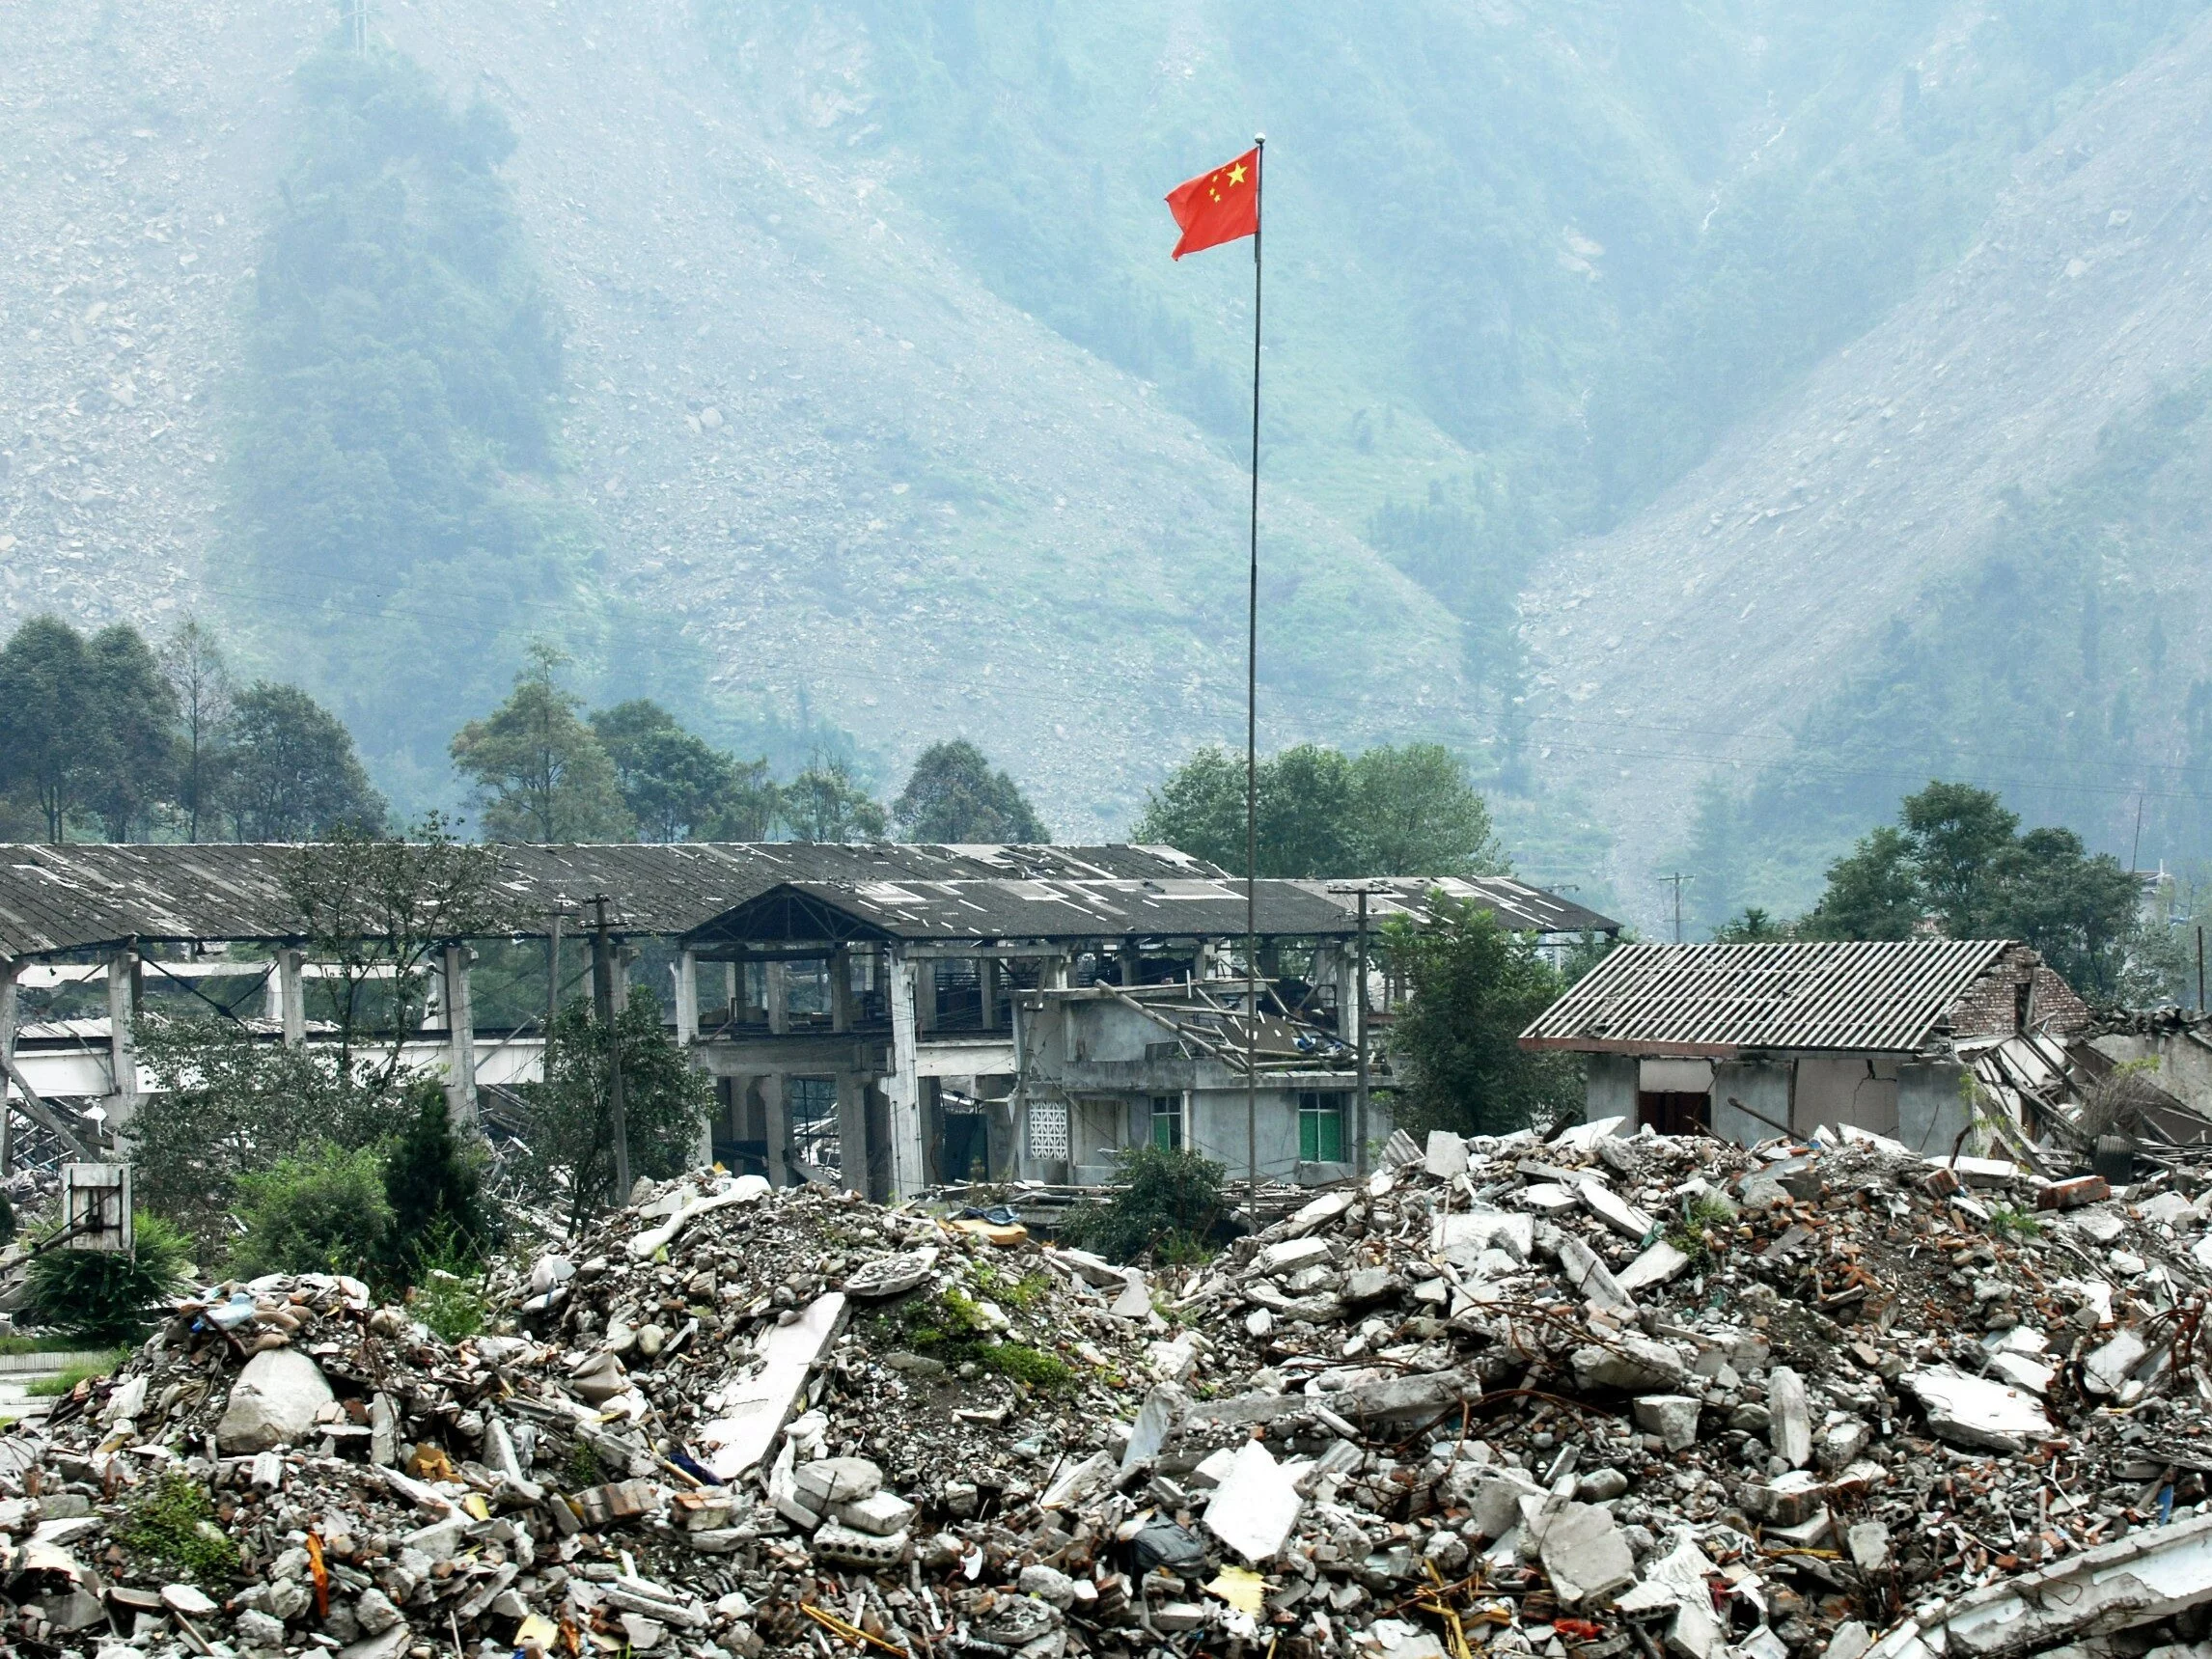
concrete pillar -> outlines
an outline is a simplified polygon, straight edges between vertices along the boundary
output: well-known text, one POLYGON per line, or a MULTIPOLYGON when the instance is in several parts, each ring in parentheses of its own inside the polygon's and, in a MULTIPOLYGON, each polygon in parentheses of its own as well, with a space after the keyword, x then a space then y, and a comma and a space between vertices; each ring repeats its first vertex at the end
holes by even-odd
POLYGON ((1141 982, 1142 961, 1141 949, 1135 940, 1125 939, 1120 945, 1120 983, 1126 988, 1133 988, 1141 982))
MULTIPOLYGON (((936 963, 931 959, 908 964, 905 983, 910 987, 910 997, 918 1031, 925 1033, 933 1032, 937 1027, 936 963)), ((899 981, 895 975, 894 980, 895 993, 899 981)))
POLYGON ((304 953, 298 949, 281 948, 276 951, 272 970, 265 983, 264 1017, 279 1027, 286 1047, 298 1047, 304 1043, 306 1035, 303 972, 304 953))
POLYGON ((464 1125, 473 1130, 478 1120, 475 1046, 469 967, 475 954, 464 944, 453 943, 444 948, 442 976, 444 1010, 448 1034, 447 1080, 446 1089, 450 1121, 457 1129, 464 1125))
MULTIPOLYGON (((0 1060, 13 1064, 18 1022, 18 963, 13 960, 0 960, 0 1060)), ((0 1066, 0 1180, 13 1173, 13 1115, 9 1107, 13 1084, 0 1066)))
POLYGON ((790 1141, 790 1121, 781 1074, 769 1074, 757 1079, 762 1096, 768 1178, 773 1186, 781 1187, 788 1183, 791 1177, 789 1158, 790 1141))
POLYGON ((742 991, 742 964, 734 960, 722 963, 723 971, 725 1020, 740 1020, 743 1012, 740 1003, 742 991))
POLYGON ((1630 1134, 1638 1123, 1640 1062, 1632 1056, 1599 1053, 1587 1056, 1586 1090, 1586 1122, 1610 1117, 1625 1117, 1630 1134))
POLYGON ((853 1002, 851 990, 851 959, 848 950, 841 947, 832 954, 829 965, 830 995, 833 1032, 841 1033, 850 1032, 853 1024, 853 1002))
POLYGON ((107 985, 111 1037, 110 1060, 114 1092, 106 1103, 108 1114, 105 1129, 111 1134, 120 1132, 134 1117, 139 1097, 133 1029, 138 994, 139 958, 135 951, 126 947, 112 954, 107 962, 107 985))
POLYGON ((866 1084, 856 1073, 841 1071, 834 1076, 841 1152, 841 1180, 847 1190, 868 1194, 869 1142, 867 1127, 866 1084))
POLYGON ((893 1031, 892 1070, 882 1081, 889 1107, 891 1202, 918 1195, 925 1182, 918 1065, 917 996, 916 965, 894 946, 886 961, 887 986, 893 1031))
POLYGON ((674 967, 677 1042, 686 1048, 697 1041, 699 1035, 698 1005, 698 958, 693 951, 681 951, 674 967))
POLYGON ((763 980, 766 1022, 772 1035, 783 1035, 788 1030, 788 982, 787 963, 780 959, 772 959, 763 963, 763 980))
POLYGON ((978 957, 978 972, 981 1000, 982 1029, 990 1031, 998 1029, 997 1000, 999 995, 1000 964, 996 958, 988 956, 978 957))

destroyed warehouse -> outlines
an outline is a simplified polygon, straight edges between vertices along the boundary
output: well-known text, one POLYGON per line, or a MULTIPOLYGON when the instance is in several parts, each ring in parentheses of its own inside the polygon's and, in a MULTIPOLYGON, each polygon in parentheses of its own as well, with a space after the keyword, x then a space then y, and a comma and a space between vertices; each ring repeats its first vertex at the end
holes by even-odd
MULTIPOLYGON (((966 1177, 1092 1182, 1132 1144, 1188 1145, 1243 1170, 1245 1030, 1256 999, 1244 977, 1245 884, 1171 847, 688 843, 496 848, 508 913, 492 944, 542 952, 551 986, 580 981, 602 899, 622 975, 643 962, 692 1060, 716 1079, 723 1100, 699 1155, 772 1180, 833 1179, 880 1198, 966 1177)), ((285 877, 296 847, 23 844, 0 850, 0 1043, 13 1109, 77 1156, 98 1150, 81 1110, 97 1105, 104 1132, 122 1129, 153 1081, 137 1061, 131 1028, 153 995, 172 1009, 229 1009, 277 1041, 315 1043, 328 1034, 309 1014, 318 975, 285 877), (21 995, 73 988, 105 1004, 62 1019, 19 1020, 21 995)), ((1363 929, 1392 915, 1420 915, 1429 890, 1483 904, 1545 946, 1618 928, 1608 919, 1508 878, 1257 883, 1260 1174, 1309 1184, 1346 1175, 1355 1162, 1358 982, 1363 929)), ((507 1091, 540 1075, 545 1009, 489 1025, 472 996, 472 940, 452 939, 436 954, 428 1014, 402 1058, 444 1076, 456 1121, 500 1123, 507 1091)), ((1378 1025, 1389 1019, 1390 979, 1369 958, 1365 1003, 1378 1025)), ((1370 1143, 1389 1135, 1387 1103, 1370 1107, 1370 1143)))

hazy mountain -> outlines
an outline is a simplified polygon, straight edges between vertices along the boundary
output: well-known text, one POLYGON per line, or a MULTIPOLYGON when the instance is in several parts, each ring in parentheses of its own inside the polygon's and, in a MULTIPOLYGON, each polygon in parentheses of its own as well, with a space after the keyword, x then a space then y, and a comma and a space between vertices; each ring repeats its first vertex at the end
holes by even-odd
MULTIPOLYGON (((1991 557, 1977 495, 1937 556, 1920 543, 1949 493, 2060 480, 2155 375, 2040 363, 2027 276, 1997 296, 2011 214, 2130 212, 2095 234, 2068 221, 2087 273, 2064 281, 2084 339, 2187 327, 2183 284, 2142 290, 2094 249, 2144 237, 2174 199, 2099 184, 2098 110, 2117 111, 2175 189, 2187 172, 2195 57, 2162 58, 2199 0, 1833 8, 1800 0, 1621 8, 1133 0, 1123 6, 697 0, 679 7, 372 0, 366 60, 426 74, 447 113, 418 119, 380 94, 337 122, 296 71, 332 47, 334 10, 318 0, 83 9, 33 0, 0 13, 0 225, 19 258, 0 264, 0 621, 40 608, 153 620, 196 603, 346 710, 383 784, 407 802, 450 797, 444 736, 498 695, 532 632, 562 639, 593 694, 659 693, 725 739, 797 742, 825 721, 891 770, 936 737, 975 736, 1066 834, 1119 830, 1145 787, 1197 742, 1240 734, 1244 457, 1252 267, 1241 247, 1171 265, 1164 190, 1269 130, 1262 740, 1444 737, 1476 759, 1531 870, 1646 907, 1645 865, 1682 846, 1704 761, 1586 765, 1595 748, 1734 752, 1641 729, 1827 719, 1838 742, 1881 748, 1894 722, 1853 689, 1886 622, 1917 614, 1931 568, 1991 557), (1884 463, 1929 481, 1852 509, 1854 575, 1759 562, 1736 523, 1684 550, 1723 503, 1843 500, 1845 457, 1797 454, 1851 400, 1922 399, 1957 351, 2026 380, 1976 391, 1884 463), (409 404, 308 479, 316 513, 287 517, 260 464, 271 436, 322 424, 316 386, 358 290, 394 396, 423 399, 455 497, 410 516, 409 404), (462 337, 503 376, 494 410, 436 360, 462 337), (522 373, 511 327, 541 294, 552 329, 522 373), (1751 614, 1728 622, 1699 597, 1735 582, 1760 589, 1751 614), (496 226, 497 256, 454 253, 473 215, 496 226), (414 342, 400 300, 444 308, 414 342), (2036 208, 2067 166, 2082 202, 2036 208), (381 516, 345 511, 357 473, 381 516), (2027 381, 2060 413, 2024 416, 2027 381), (316 305, 282 309, 306 271, 316 305)), ((1776 805, 1747 779, 1714 832, 1790 823, 1784 884, 1836 837, 1853 804, 1776 805)))

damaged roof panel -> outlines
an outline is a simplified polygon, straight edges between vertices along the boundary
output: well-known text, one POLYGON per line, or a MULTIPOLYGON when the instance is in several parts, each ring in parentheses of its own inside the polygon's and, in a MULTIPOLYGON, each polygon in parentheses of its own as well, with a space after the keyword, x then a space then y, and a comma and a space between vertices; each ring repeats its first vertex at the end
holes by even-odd
POLYGON ((1522 1034, 1523 1046, 1602 1052, 1661 1052, 1727 1057, 1745 1050, 1829 1050, 1904 1054, 1920 1050, 1965 994, 2008 948, 2007 941, 1902 940, 1687 945, 1634 944, 1616 949, 1522 1034))

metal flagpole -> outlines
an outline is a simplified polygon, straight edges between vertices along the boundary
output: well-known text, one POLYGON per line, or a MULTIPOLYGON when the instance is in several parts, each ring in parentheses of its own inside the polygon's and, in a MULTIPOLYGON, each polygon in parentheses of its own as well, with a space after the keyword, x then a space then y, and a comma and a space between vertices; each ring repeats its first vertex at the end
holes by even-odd
POLYGON ((1259 1174, 1257 1150, 1257 1034, 1260 1014, 1256 911, 1257 853, 1257 730, 1256 707, 1257 667, 1258 465, 1259 461, 1262 192, 1264 133, 1256 135, 1254 177, 1255 200, 1255 309, 1249 589, 1248 593, 1247 825, 1247 960, 1248 1018, 1246 1037, 1248 1177, 1252 1226, 1257 1231, 1259 1174))

